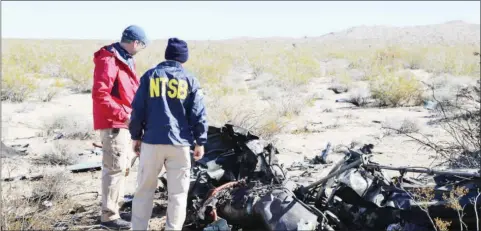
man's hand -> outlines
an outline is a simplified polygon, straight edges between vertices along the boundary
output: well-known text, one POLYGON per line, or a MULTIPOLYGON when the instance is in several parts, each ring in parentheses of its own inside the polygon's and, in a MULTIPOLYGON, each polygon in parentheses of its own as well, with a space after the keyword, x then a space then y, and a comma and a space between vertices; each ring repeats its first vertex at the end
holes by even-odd
POLYGON ((195 147, 193 156, 195 161, 197 161, 201 159, 203 157, 204 153, 204 146, 202 146, 196 145, 195 147))
POLYGON ((140 151, 141 141, 139 140, 132 140, 132 148, 134 152, 137 156, 140 156, 140 151))

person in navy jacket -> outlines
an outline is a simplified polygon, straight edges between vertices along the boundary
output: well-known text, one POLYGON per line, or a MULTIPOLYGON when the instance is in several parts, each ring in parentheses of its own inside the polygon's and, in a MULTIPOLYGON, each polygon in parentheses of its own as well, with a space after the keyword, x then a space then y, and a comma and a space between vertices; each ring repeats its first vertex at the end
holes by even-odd
POLYGON ((132 230, 147 230, 152 211, 154 193, 157 186, 158 176, 165 164, 167 174, 168 202, 166 226, 166 230, 181 230, 186 216, 187 195, 190 183, 190 172, 191 164, 190 147, 195 145, 194 154, 194 159, 199 160, 204 154, 204 145, 207 141, 207 128, 206 113, 199 81, 194 76, 184 69, 183 65, 188 59, 188 47, 185 41, 175 38, 170 38, 165 52, 166 60, 149 70, 141 77, 139 86, 132 103, 132 114, 130 119, 129 128, 134 150, 140 158, 137 180, 137 187, 133 201, 132 216, 132 230))

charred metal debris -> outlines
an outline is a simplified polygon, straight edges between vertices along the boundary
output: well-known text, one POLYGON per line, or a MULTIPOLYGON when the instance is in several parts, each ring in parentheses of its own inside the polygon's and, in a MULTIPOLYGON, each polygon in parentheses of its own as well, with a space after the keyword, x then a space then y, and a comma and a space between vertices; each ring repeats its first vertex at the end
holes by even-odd
MULTIPOLYGON (((192 163, 191 176, 191 183, 188 195, 188 216, 184 225, 184 230, 317 230, 322 231, 347 230, 435 230, 433 227, 435 218, 451 223, 451 227, 460 229, 461 225, 467 230, 475 229, 479 220, 475 216, 480 213, 481 196, 476 196, 480 193, 481 179, 479 169, 455 169, 440 171, 422 167, 396 167, 380 165, 370 160, 373 147, 371 143, 357 150, 348 149, 343 159, 333 164, 327 175, 310 184, 301 184, 293 178, 289 178, 286 169, 278 163, 278 150, 271 144, 266 142, 242 128, 227 123, 223 128, 210 127, 208 133, 208 143, 205 148, 206 153, 202 160, 192 163), (409 172, 425 174, 423 179, 416 179, 405 176, 409 172), (463 210, 462 225, 455 206, 449 206, 457 203, 463 210), (400 175, 389 179, 385 171, 398 171, 400 175), (464 196, 452 193, 459 188, 464 188, 464 196)), ((330 142, 324 151, 306 165, 321 167, 327 163, 327 156, 330 150, 330 142)), ((167 197, 166 180, 165 174, 159 178, 164 185, 159 187, 162 197, 167 197)))

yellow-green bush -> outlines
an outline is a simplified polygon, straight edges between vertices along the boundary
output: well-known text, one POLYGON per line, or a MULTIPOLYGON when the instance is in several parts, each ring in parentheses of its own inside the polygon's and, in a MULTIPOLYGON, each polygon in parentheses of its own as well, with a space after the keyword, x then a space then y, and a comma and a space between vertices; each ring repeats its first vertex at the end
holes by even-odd
POLYGON ((271 62, 270 55, 264 50, 262 50, 258 53, 253 54, 249 52, 245 56, 246 62, 250 69, 251 69, 251 73, 254 78, 257 78, 267 70, 269 69, 269 66, 271 62))
POLYGON ((369 77, 369 81, 372 98, 378 102, 380 106, 404 106, 419 105, 422 101, 422 93, 423 91, 421 83, 412 75, 408 73, 393 72, 385 71, 379 75, 369 77))
POLYGON ((276 57, 272 57, 274 61, 270 68, 270 72, 276 75, 280 80, 292 85, 300 85, 308 83, 310 79, 320 76, 320 65, 318 60, 310 53, 305 50, 295 49, 290 49, 284 51, 276 57))
MULTIPOLYGON (((393 73, 401 69, 424 69, 430 72, 479 77, 480 71, 480 61, 479 56, 474 56, 472 52, 480 50, 478 45, 436 46, 391 46, 352 44, 339 43, 325 44, 310 40, 297 40, 293 41, 279 40, 260 40, 204 41, 189 41, 190 57, 185 67, 198 77, 203 87, 219 96, 230 94, 238 94, 238 89, 228 81, 234 71, 241 70, 247 65, 249 70, 257 76, 263 73, 273 74, 275 83, 287 90, 308 83, 313 78, 320 76, 320 59, 337 58, 346 59, 352 63, 349 67, 365 72, 367 76, 385 76, 385 71, 393 73)), ((9 93, 10 97, 2 97, 23 100, 21 95, 30 93, 21 89, 33 89, 30 78, 43 81, 52 77, 64 78, 72 82, 65 85, 77 92, 88 92, 91 88, 93 73, 93 53, 103 46, 114 41, 51 40, 22 40, 2 39, 2 72, 6 77, 2 92, 9 93), (7 78, 19 78, 17 82, 7 78)), ((146 49, 135 56, 139 76, 143 74, 146 70, 163 61, 166 40, 153 41, 146 49)))
MULTIPOLYGON (((379 74, 379 69, 388 66, 393 70, 408 69, 423 69, 429 72, 438 73, 449 73, 457 76, 462 75, 478 77, 480 73, 480 57, 472 54, 480 49, 478 45, 437 46, 439 45, 425 46, 419 46, 407 45, 405 46, 372 47, 361 49, 343 50, 345 51, 329 51, 326 56, 333 58, 339 58, 346 59, 352 62, 352 68, 364 69, 370 72, 374 75, 379 74)), ((328 50, 336 49, 334 46, 328 50)))
POLYGON ((228 78, 229 73, 233 67, 234 58, 228 53, 224 53, 220 48, 214 47, 204 49, 200 50, 195 49, 191 52, 196 55, 190 54, 190 57, 188 61, 185 65, 186 69, 193 73, 199 80, 202 87, 208 89, 209 93, 214 93, 215 95, 220 96, 225 95, 232 90, 223 85, 224 80, 228 78))
POLYGON ((473 55, 473 51, 477 48, 469 46, 462 46, 458 47, 434 47, 428 50, 424 54, 425 59, 420 64, 428 71, 436 73, 449 73, 456 76, 464 75, 467 76, 479 77, 480 69, 480 61, 479 57, 473 55))
POLYGON ((94 65, 92 60, 86 58, 88 57, 83 57, 79 55, 70 55, 62 59, 60 63, 61 67, 61 76, 68 79, 72 81, 69 87, 76 92, 82 92, 80 93, 90 92, 92 86, 94 65))
POLYGON ((2 69, 2 81, 1 100, 8 100, 14 102, 22 102, 28 99, 37 88, 37 83, 35 79, 27 75, 20 67, 16 66, 3 66, 2 69))
POLYGON ((40 99, 44 102, 49 102, 60 93, 65 86, 64 82, 62 81, 58 78, 55 79, 55 80, 50 83, 46 89, 39 90, 40 99))

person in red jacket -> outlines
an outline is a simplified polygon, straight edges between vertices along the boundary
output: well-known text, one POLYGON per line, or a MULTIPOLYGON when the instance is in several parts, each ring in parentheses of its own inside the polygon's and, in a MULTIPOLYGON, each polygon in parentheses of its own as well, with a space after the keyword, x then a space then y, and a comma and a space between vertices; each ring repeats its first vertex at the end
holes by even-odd
POLYGON ((95 66, 94 71, 92 92, 93 108, 93 116, 94 130, 99 131, 102 142, 102 148, 103 152, 102 161, 102 202, 101 225, 116 229, 130 229, 130 223, 121 218, 119 212, 119 208, 124 196, 124 182, 129 170, 129 161, 133 154, 130 145, 130 134, 128 128, 131 110, 131 103, 136 92, 139 86, 139 79, 136 73, 133 56, 146 47, 148 41, 145 33, 143 29, 135 25, 131 25, 124 30, 120 41, 103 47, 94 54, 94 62, 95 66))

